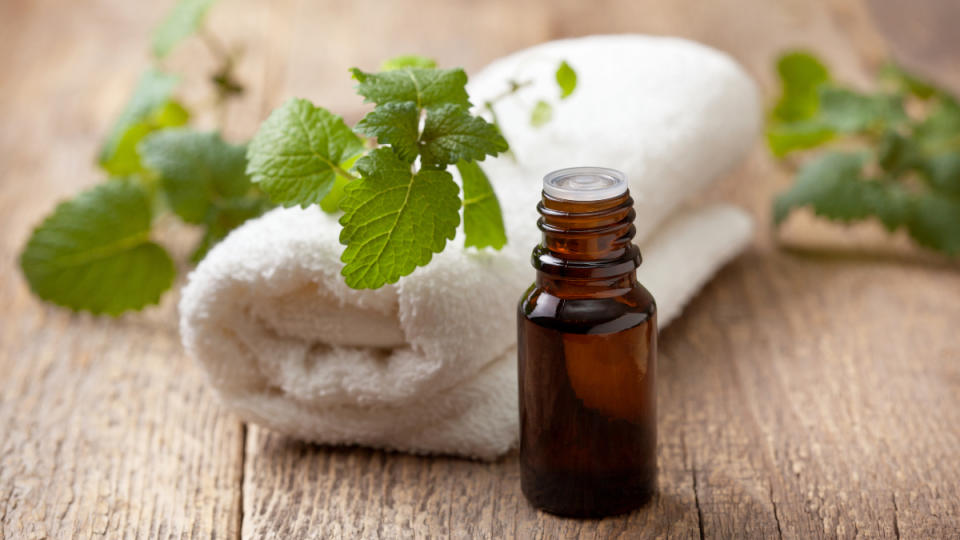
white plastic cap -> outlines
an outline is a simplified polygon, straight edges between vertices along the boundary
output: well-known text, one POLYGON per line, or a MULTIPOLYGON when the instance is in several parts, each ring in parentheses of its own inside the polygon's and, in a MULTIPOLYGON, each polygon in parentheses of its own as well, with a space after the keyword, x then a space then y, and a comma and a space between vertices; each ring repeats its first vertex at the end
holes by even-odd
POLYGON ((618 170, 600 167, 573 167, 553 171, 545 176, 543 182, 543 191, 548 195, 557 199, 572 201, 601 201, 619 196, 627 191, 628 186, 625 174, 618 170))

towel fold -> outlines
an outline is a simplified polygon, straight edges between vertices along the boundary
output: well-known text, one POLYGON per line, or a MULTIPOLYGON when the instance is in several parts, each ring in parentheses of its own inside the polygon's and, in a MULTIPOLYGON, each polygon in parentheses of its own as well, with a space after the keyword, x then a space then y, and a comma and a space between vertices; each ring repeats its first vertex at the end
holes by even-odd
POLYGON ((199 361, 224 403, 243 418, 299 438, 329 444, 356 444, 422 453, 444 453, 491 459, 510 449, 518 440, 515 305, 535 276, 528 257, 539 239, 535 208, 543 173, 571 164, 619 167, 628 174, 638 211, 638 237, 645 260, 637 275, 657 299, 661 326, 667 324, 714 271, 748 243, 752 226, 748 215, 730 206, 681 207, 685 201, 740 160, 753 141, 759 120, 755 88, 741 70, 726 55, 684 40, 638 36, 601 36, 544 44, 497 61, 472 79, 469 90, 475 104, 500 93, 509 78, 520 75, 551 84, 534 84, 499 104, 497 113, 518 160, 503 157, 483 163, 501 202, 510 242, 502 251, 463 249, 462 231, 431 263, 397 282, 376 290, 352 290, 342 282, 337 219, 315 208, 277 209, 238 228, 214 248, 191 275, 180 304, 182 337, 186 350, 199 361), (573 96, 555 105, 553 121, 537 131, 529 126, 529 108, 538 98, 556 95, 551 71, 564 58, 578 71, 579 85, 573 96))

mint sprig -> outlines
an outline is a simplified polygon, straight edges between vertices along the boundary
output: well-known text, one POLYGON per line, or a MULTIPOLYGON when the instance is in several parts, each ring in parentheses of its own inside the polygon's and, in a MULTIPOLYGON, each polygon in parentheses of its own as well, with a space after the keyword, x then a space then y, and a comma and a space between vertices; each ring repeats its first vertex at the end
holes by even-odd
MULTIPOLYGON (((113 315, 155 304, 175 280, 174 263, 165 249, 155 241, 152 226, 155 217, 170 213, 186 223, 204 228, 202 238, 190 259, 196 262, 231 230, 248 219, 260 215, 270 207, 269 201, 250 181, 246 173, 246 146, 227 143, 216 133, 195 131, 184 127, 193 115, 175 95, 180 77, 153 67, 142 76, 130 99, 110 129, 97 160, 111 178, 61 204, 33 231, 21 254, 20 265, 30 287, 42 299, 74 310, 113 315)), ((212 0, 181 0, 155 35, 154 52, 160 58, 185 37, 199 29, 212 0)), ((233 57, 207 32, 204 38, 224 64, 210 81, 220 104, 243 88, 232 77, 233 57)))
POLYGON ((455 236, 460 220, 459 209, 464 206, 466 246, 501 248, 506 241, 501 214, 492 189, 476 162, 509 149, 497 127, 469 111, 470 101, 465 88, 467 78, 462 69, 436 69, 422 59, 409 57, 385 63, 390 69, 375 74, 352 68, 358 94, 376 106, 354 128, 379 146, 371 149, 337 116, 304 100, 292 100, 274 111, 254 136, 248 151, 248 173, 275 202, 286 205, 319 205, 326 211, 342 210, 340 242, 345 245, 342 273, 348 285, 355 288, 376 288, 395 281, 427 263, 455 236), (460 163, 465 192, 470 191, 469 206, 461 201, 460 190, 447 168, 460 163), (349 167, 360 154, 353 171, 349 167))
POLYGON ((896 67, 889 66, 881 71, 881 91, 866 93, 846 88, 835 83, 822 63, 809 53, 795 52, 784 55, 777 63, 784 92, 770 113, 766 138, 773 153, 782 156, 801 150, 827 145, 833 146, 803 163, 798 170, 794 184, 773 201, 774 223, 779 225, 797 208, 808 207, 821 217, 846 223, 875 218, 891 231, 904 228, 919 245, 950 255, 960 254, 960 108, 955 96, 896 67))

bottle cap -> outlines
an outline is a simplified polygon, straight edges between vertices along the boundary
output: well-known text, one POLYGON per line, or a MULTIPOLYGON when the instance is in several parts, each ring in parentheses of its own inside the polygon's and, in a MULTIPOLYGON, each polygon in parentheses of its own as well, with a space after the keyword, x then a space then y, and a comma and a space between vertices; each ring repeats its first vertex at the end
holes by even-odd
POLYGON ((628 190, 626 175, 622 172, 611 168, 595 167, 574 167, 556 170, 546 175, 543 181, 543 191, 553 198, 570 201, 599 201, 613 198, 621 195, 628 190))

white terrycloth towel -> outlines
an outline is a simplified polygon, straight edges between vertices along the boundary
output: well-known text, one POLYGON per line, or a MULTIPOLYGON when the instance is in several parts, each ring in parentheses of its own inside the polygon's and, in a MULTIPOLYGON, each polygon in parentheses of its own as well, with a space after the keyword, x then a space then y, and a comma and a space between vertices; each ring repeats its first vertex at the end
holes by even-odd
POLYGON ((579 165, 611 166, 627 172, 637 209, 637 239, 645 260, 637 275, 657 299, 661 326, 667 324, 716 269, 745 247, 751 233, 751 219, 741 211, 726 205, 681 209, 683 203, 742 159, 754 140, 759 122, 758 97, 753 83, 727 55, 686 40, 640 36, 601 36, 546 43, 499 60, 472 78, 468 91, 476 104, 503 92, 509 78, 536 81, 498 105, 497 114, 518 161, 505 157, 483 162, 503 208, 510 243, 502 251, 463 249, 462 232, 427 266, 379 290, 351 290, 342 281, 337 219, 316 209, 277 209, 240 227, 214 249, 191 275, 181 300, 181 330, 185 349, 201 363, 224 403, 243 418, 299 438, 328 444, 355 444, 422 453, 445 453, 491 459, 509 450, 517 442, 516 303, 534 277, 529 254, 539 239, 535 208, 542 176, 551 169, 579 165), (552 74, 560 60, 567 60, 579 74, 578 89, 560 103, 552 74), (554 102, 554 120, 538 130, 529 126, 530 107, 541 97, 554 102))

